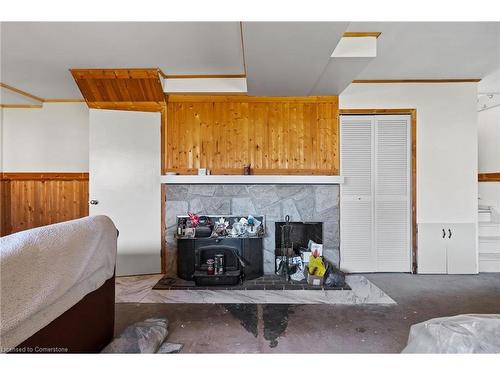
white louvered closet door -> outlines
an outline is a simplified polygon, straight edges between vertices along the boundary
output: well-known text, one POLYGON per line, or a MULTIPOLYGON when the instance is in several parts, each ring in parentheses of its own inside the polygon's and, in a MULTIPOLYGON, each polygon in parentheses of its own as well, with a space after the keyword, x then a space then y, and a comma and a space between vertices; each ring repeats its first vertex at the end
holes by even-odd
POLYGON ((376 272, 411 272, 410 248, 411 230, 410 212, 411 208, 410 167, 411 159, 410 146, 410 116, 387 115, 387 116, 374 116, 375 158, 374 179, 375 183, 374 196, 375 227, 374 236, 376 259, 376 272))
POLYGON ((411 231, 410 210, 411 206, 410 167, 411 160, 410 145, 410 116, 389 115, 385 116, 341 116, 341 173, 345 178, 345 183, 341 185, 340 264, 342 269, 349 272, 409 272, 411 268, 411 231))
POLYGON ((373 116, 341 116, 341 173, 345 179, 345 183, 341 185, 341 214, 340 231, 341 255, 340 264, 342 269, 348 272, 372 272, 376 266, 375 253, 373 247, 373 182, 372 177, 374 164, 373 155, 373 116))

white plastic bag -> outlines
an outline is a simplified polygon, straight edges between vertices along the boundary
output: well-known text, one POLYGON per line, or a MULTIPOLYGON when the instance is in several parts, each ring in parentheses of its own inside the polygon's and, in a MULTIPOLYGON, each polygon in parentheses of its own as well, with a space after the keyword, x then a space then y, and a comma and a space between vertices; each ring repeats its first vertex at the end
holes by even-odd
POLYGON ((435 318, 412 326, 410 332, 407 346, 402 353, 500 353, 500 314, 469 314, 449 317, 435 318))

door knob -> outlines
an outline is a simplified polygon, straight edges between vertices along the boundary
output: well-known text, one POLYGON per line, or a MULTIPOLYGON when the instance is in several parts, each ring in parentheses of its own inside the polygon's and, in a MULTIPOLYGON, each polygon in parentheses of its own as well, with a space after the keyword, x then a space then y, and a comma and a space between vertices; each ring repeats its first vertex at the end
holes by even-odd
POLYGON ((89 203, 91 205, 98 205, 99 201, 97 200, 90 200, 89 203))

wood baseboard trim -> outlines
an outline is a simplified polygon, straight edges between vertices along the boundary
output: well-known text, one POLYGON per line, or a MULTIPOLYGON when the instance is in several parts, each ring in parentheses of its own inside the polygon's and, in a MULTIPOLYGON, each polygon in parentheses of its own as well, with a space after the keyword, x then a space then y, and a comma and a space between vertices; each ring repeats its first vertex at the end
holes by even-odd
POLYGON ((490 173, 479 173, 478 176, 478 181, 481 182, 500 182, 500 172, 492 172, 490 173))
POLYGON ((89 180, 89 172, 2 172, 1 175, 1 180, 4 181, 34 180, 77 180, 84 181, 89 180))

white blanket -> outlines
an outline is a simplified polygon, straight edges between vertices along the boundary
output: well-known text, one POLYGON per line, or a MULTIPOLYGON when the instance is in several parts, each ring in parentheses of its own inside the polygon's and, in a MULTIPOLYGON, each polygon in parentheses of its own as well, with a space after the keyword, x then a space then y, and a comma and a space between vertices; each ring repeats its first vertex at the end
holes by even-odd
POLYGON ((0 238, 0 352, 8 351, 21 343, 39 330, 47 325, 78 302, 86 295, 102 286, 106 280, 113 276, 115 266, 117 245, 117 231, 112 221, 107 216, 93 216, 24 231, 0 238))

